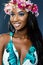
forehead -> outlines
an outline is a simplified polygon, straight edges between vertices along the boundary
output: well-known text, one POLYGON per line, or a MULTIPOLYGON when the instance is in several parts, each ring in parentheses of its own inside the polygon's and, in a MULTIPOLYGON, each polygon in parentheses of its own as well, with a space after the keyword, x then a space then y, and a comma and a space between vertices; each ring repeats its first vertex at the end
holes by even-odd
POLYGON ((26 11, 17 7, 13 8, 12 7, 12 12, 13 12, 17 13, 21 11, 26 12, 26 11))

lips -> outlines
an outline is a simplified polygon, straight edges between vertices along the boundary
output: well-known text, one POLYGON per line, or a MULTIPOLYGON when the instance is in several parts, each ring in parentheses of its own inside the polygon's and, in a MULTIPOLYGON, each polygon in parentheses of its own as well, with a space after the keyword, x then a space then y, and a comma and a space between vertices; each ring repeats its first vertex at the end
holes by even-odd
POLYGON ((21 23, 19 22, 15 22, 14 25, 15 26, 17 27, 20 26, 21 23))

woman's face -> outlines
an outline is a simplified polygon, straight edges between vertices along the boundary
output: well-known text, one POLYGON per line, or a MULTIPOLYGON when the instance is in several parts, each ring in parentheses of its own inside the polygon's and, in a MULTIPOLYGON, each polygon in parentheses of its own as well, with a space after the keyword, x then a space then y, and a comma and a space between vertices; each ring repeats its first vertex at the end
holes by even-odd
POLYGON ((14 9, 13 9, 10 16, 10 20, 15 29, 15 30, 19 30, 23 28, 26 24, 27 20, 26 22, 28 14, 25 10, 18 9, 20 8, 16 8, 14 9))

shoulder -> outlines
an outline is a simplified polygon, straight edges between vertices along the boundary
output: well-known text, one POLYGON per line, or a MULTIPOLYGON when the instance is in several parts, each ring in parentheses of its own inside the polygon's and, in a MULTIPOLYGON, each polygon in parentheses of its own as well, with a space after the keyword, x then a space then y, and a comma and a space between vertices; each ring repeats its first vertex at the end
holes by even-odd
POLYGON ((6 46, 7 42, 8 43, 10 39, 9 33, 4 33, 6 34, 0 34, 0 48, 6 46))

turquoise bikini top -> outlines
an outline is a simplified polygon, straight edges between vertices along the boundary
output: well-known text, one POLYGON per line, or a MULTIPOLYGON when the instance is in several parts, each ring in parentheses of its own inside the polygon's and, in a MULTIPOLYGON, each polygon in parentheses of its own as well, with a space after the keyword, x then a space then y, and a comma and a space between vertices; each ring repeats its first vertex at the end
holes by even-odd
MULTIPOLYGON (((16 54, 15 54, 16 51, 18 54, 17 49, 14 53, 13 47, 13 45, 12 38, 13 34, 14 33, 10 32, 11 39, 10 40, 6 47, 6 52, 10 54, 9 55, 8 59, 9 65, 20 65, 20 58, 17 58, 16 54)), ((24 59, 23 63, 21 64, 25 63, 26 60, 29 60, 32 65, 37 65, 37 60, 36 55, 38 55, 34 53, 36 53, 36 48, 33 46, 31 46, 27 53, 25 58, 24 59)), ((28 63, 28 65, 29 65, 29 64, 28 63)))

